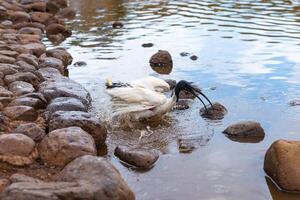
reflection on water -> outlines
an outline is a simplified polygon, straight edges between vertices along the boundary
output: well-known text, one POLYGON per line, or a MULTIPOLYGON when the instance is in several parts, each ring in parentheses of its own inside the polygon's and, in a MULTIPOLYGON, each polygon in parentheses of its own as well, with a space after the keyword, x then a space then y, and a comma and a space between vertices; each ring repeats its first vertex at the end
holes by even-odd
POLYGON ((273 199, 288 200, 299 199, 300 197, 283 193, 266 184, 263 168, 263 160, 266 150, 272 142, 279 138, 290 139, 300 139, 299 131, 300 107, 289 107, 288 101, 300 98, 300 3, 296 1, 276 0, 247 1, 215 0, 196 1, 190 0, 143 0, 139 1, 121 0, 93 0, 87 1, 75 0, 70 2, 79 12, 75 20, 69 24, 74 29, 73 36, 63 43, 70 51, 74 57, 74 62, 83 61, 88 64, 84 67, 70 67, 70 77, 81 83, 90 91, 93 98, 93 112, 105 119, 109 119, 110 111, 110 101, 105 92, 104 79, 110 76, 113 80, 128 81, 148 75, 179 80, 183 79, 190 81, 204 89, 207 96, 214 101, 220 102, 228 109, 228 113, 223 120, 216 122, 206 121, 199 115, 200 103, 194 101, 188 110, 174 111, 166 118, 167 124, 149 124, 151 132, 146 132, 146 137, 140 137, 148 124, 143 124, 139 127, 130 131, 112 128, 108 140, 108 157, 121 172, 123 176, 136 193, 138 199, 163 199, 252 200, 266 200, 273 199), (112 154, 113 148, 119 144, 159 149, 162 154, 155 167, 146 173, 134 172, 121 165, 112 154), (260 122, 265 129, 266 137, 258 143, 242 143, 230 140, 221 133, 228 125, 242 120, 255 120, 260 122), (168 50, 173 57, 173 71, 168 75, 160 75, 152 70, 148 61, 159 49, 168 50), (113 29, 111 25, 115 21, 124 22, 124 28, 113 29), (194 61, 187 57, 181 57, 182 51, 199 57, 194 61), (188 154, 181 154, 181 145, 193 151, 188 154), (154 43, 152 48, 142 48, 143 43, 154 43), (213 86, 217 90, 210 90, 213 86))

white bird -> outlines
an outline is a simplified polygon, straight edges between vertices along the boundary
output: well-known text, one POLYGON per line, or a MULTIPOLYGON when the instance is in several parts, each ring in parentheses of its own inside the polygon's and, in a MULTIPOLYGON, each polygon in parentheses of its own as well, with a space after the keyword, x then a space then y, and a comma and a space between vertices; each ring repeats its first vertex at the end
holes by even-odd
POLYGON ((152 76, 148 76, 148 77, 138 79, 131 81, 128 83, 124 83, 120 82, 114 83, 109 79, 107 80, 106 85, 108 88, 112 88, 130 86, 136 88, 143 88, 155 91, 161 93, 170 91, 170 87, 168 83, 167 82, 163 80, 152 76))
POLYGON ((134 87, 130 85, 125 85, 122 87, 118 87, 106 90, 108 94, 112 97, 113 105, 113 114, 119 116, 123 116, 133 121, 137 121, 145 119, 160 117, 169 112, 179 99, 179 94, 181 90, 185 90, 191 93, 200 100, 206 109, 206 106, 200 97, 196 93, 201 95, 208 101, 212 108, 213 107, 210 101, 202 92, 197 90, 191 86, 188 82, 182 80, 177 83, 174 89, 170 98, 168 98, 163 94, 144 87, 134 87))

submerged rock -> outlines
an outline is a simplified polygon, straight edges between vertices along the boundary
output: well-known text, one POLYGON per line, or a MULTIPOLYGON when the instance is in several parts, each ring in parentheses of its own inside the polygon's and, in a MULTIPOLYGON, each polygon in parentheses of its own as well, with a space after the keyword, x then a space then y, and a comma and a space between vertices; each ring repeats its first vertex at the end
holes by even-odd
POLYGON ((102 123, 101 120, 91 114, 86 112, 76 111, 58 111, 53 114, 52 115, 49 124, 49 129, 50 131, 62 128, 64 128, 72 126, 76 126, 81 128, 90 134, 94 139, 96 144, 99 145, 104 144, 104 143, 106 139, 107 133, 106 129, 102 123))
POLYGON ((115 22, 113 22, 112 27, 115 28, 121 28, 125 25, 121 22, 117 21, 115 22))
POLYGON ((191 54, 187 52, 182 52, 181 51, 180 56, 185 57, 189 56, 191 54))
POLYGON ((125 147, 121 147, 119 146, 115 149, 114 153, 118 158, 124 162, 139 168, 148 169, 152 167, 157 160, 158 160, 159 156, 158 152, 153 150, 135 149, 129 149, 125 147))
POLYGON ((82 129, 78 127, 70 127, 68 128, 58 129, 49 133, 42 141, 39 146, 39 152, 41 157, 43 161, 51 165, 64 166, 68 163, 74 159, 83 155, 96 155, 97 153, 95 143, 92 137, 82 129))
POLYGON ((264 130, 261 126, 260 123, 253 121, 244 121, 228 126, 223 132, 226 136, 235 141, 248 142, 258 142, 264 139, 265 134, 264 130), (247 139, 252 139, 248 141, 247 139))
POLYGON ((176 101, 175 107, 174 105, 173 109, 178 110, 184 110, 189 109, 189 102, 186 100, 181 100, 177 102, 176 101))
POLYGON ((221 104, 217 102, 215 102, 214 104, 213 102, 213 107, 209 106, 207 106, 207 111, 203 106, 200 110, 200 115, 205 118, 213 120, 219 120, 223 119, 227 112, 227 109, 221 104))
POLYGON ((278 140, 272 144, 268 150, 265 156, 264 165, 264 169, 267 174, 271 177, 280 188, 287 191, 296 192, 300 192, 300 156, 299 158, 300 152, 300 141, 278 140))
POLYGON ((168 74, 172 71, 173 65, 172 57, 168 51, 160 50, 158 52, 153 55, 150 59, 150 65, 155 72, 162 74, 168 74))
POLYGON ((152 43, 144 43, 143 42, 142 47, 147 48, 153 47, 155 45, 152 43))
POLYGON ((189 58, 194 61, 198 59, 198 56, 194 55, 193 55, 189 58))
POLYGON ((289 105, 292 106, 300 106, 300 100, 293 100, 289 102, 289 105))
POLYGON ((37 152, 35 148, 35 142, 30 138, 25 135, 21 134, 14 133, 10 134, 4 134, 0 135, 0 161, 9 163, 10 164, 19 166, 31 164, 37 157, 38 156, 37 152))

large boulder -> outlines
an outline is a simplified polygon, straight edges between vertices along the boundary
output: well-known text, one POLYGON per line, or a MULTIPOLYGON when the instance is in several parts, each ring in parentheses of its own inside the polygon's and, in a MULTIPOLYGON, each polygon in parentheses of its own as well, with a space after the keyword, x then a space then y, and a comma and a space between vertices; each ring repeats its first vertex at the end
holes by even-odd
POLYGON ((0 135, 0 161, 9 163, 10 164, 19 166, 31 164, 37 157, 38 155, 37 151, 35 147, 35 142, 30 138, 25 135, 16 133, 11 133, 13 134, 4 134, 0 135))
POLYGON ((48 126, 49 126, 49 130, 52 131, 58 129, 74 126, 80 127, 91 135, 94 139, 96 144, 99 145, 104 143, 106 139, 107 133, 106 129, 102 123, 101 120, 91 114, 86 112, 76 111, 58 111, 54 113, 53 113, 50 119, 48 126))
POLYGON ((83 155, 96 155, 97 153, 94 141, 92 137, 87 133, 78 127, 70 127, 56 130, 49 133, 42 141, 39 146, 39 152, 41 157, 43 161, 51 165, 64 166, 71 161, 76 158, 83 155))
POLYGON ((296 141, 278 140, 271 145, 267 152, 265 156, 264 167, 265 172, 273 179, 278 186, 287 191, 300 192, 300 156, 299 158, 300 152, 300 141, 296 141))

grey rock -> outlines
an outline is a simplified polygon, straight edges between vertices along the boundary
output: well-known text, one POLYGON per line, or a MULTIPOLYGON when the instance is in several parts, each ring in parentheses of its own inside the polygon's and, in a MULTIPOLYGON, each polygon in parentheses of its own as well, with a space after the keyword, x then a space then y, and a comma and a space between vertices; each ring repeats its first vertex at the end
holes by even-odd
POLYGON ((14 94, 18 96, 23 95, 29 93, 31 93, 35 91, 34 87, 30 83, 22 81, 16 81, 14 82, 10 83, 8 87, 10 91, 14 93, 14 94))
POLYGON ((39 99, 30 97, 20 97, 16 99, 12 100, 8 106, 29 106, 35 109, 36 110, 43 109, 47 106, 39 99))
POLYGON ((56 58, 50 57, 43 57, 45 58, 40 58, 39 61, 39 68, 44 68, 49 67, 54 68, 60 71, 61 75, 62 73, 63 75, 65 68, 62 61, 56 58))

